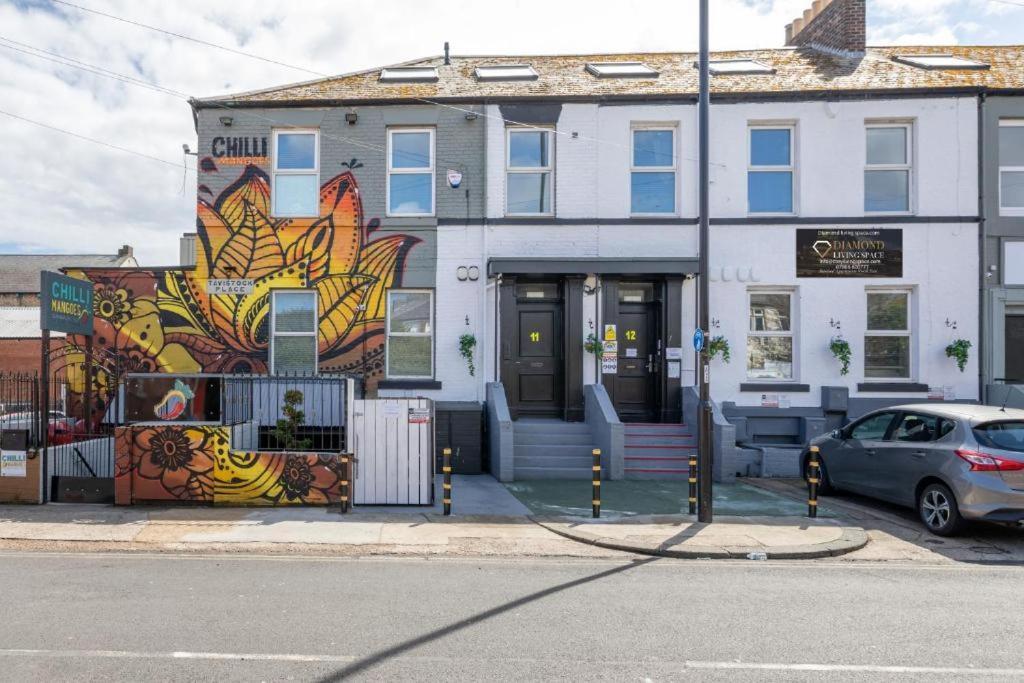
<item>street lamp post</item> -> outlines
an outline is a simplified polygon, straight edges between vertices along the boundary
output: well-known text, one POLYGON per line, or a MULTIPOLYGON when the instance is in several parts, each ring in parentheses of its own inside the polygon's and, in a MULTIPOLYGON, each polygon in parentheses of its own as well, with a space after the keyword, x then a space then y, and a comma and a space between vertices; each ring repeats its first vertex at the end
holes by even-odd
MULTIPOLYGON (((698 105, 699 127, 699 235, 698 327, 707 335, 709 331, 709 220, 709 125, 710 103, 709 68, 709 0, 699 0, 699 98, 698 105)), ((710 379, 709 355, 702 349, 697 354, 697 365, 700 401, 699 412, 698 495, 698 521, 709 524, 713 520, 712 497, 712 430, 713 426, 709 387, 710 379)))

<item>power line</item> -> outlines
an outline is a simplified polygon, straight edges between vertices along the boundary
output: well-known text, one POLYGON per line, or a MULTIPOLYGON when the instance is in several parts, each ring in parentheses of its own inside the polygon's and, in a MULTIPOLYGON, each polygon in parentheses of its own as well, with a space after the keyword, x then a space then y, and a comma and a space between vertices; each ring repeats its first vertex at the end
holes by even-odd
POLYGON ((51 125, 2 110, 0 110, 0 114, 44 128, 71 136, 97 144, 106 147, 137 156, 155 161, 171 166, 188 170, 194 170, 185 165, 173 162, 127 148, 86 136, 58 127, 51 125))

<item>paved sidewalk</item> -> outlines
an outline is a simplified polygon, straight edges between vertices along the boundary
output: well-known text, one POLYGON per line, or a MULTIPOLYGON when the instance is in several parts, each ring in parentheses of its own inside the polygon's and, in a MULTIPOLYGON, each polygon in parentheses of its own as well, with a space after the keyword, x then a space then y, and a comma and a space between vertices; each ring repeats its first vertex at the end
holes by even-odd
POLYGON ((604 548, 644 554, 689 559, 709 558, 714 559, 744 558, 749 559, 811 559, 837 556, 863 548, 868 542, 867 534, 859 527, 843 526, 835 520, 794 517, 717 516, 713 524, 702 524, 687 516, 653 516, 607 521, 560 517, 534 518, 544 527, 563 536, 604 548))

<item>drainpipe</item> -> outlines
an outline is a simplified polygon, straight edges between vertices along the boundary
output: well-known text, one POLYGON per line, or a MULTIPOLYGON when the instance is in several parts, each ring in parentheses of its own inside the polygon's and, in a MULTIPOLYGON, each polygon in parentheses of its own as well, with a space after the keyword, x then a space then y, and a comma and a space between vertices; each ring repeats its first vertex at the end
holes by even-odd
POLYGON ((988 359, 986 344, 988 340, 985 335, 986 307, 986 284, 988 269, 986 256, 987 236, 985 193, 985 157, 984 153, 985 143, 985 105, 987 94, 984 89, 978 94, 978 120, 977 124, 978 154, 978 208, 979 230, 979 304, 978 327, 978 377, 979 403, 986 402, 985 390, 985 364, 988 359))

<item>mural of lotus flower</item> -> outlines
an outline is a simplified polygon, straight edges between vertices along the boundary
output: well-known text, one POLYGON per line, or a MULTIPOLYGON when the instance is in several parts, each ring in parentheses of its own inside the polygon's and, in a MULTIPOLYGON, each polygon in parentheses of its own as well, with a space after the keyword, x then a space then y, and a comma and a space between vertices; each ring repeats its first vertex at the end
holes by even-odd
MULTIPOLYGON (((350 169, 328 180, 320 189, 320 216, 311 220, 271 218, 269 177, 256 166, 246 166, 241 176, 214 200, 198 199, 196 266, 191 269, 145 270, 88 270, 71 274, 94 281, 95 341, 103 368, 97 375, 97 389, 107 385, 103 374, 116 365, 127 372, 268 372, 270 293, 279 288, 316 290, 318 297, 318 354, 321 369, 361 374, 369 380, 382 369, 386 290, 400 285, 409 251, 421 240, 402 234, 374 237, 379 221, 365 221, 356 180, 350 169), (206 282, 211 279, 253 279, 252 293, 241 295, 208 295, 206 282)), ((65 364, 74 392, 80 393, 83 383, 84 337, 69 336, 65 364)))

